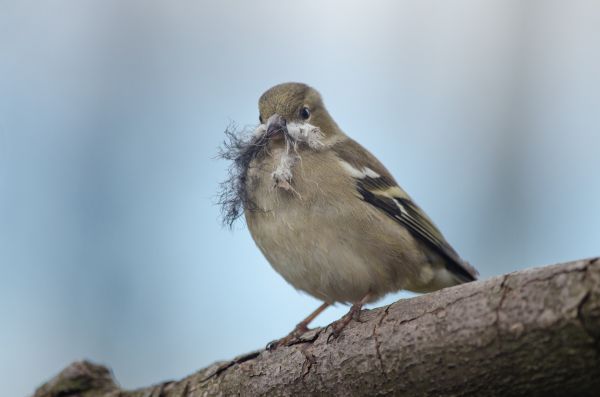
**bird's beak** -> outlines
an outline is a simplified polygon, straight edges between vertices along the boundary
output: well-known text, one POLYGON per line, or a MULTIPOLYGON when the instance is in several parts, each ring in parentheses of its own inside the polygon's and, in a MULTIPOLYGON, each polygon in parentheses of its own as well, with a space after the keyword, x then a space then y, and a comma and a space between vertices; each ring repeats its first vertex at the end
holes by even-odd
POLYGON ((283 135, 287 130, 286 124, 286 120, 282 117, 276 113, 267 119, 266 128, 267 130, 266 137, 269 138, 279 135, 283 135))

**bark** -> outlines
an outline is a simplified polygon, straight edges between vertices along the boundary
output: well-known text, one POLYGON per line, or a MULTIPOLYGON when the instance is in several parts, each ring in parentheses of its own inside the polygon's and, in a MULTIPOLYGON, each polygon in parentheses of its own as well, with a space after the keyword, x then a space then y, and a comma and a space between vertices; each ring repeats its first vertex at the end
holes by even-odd
POLYGON ((179 381, 163 383, 138 390, 126 391, 119 388, 107 368, 87 362, 74 363, 36 391, 35 397, 98 396, 159 396, 254 395, 388 395, 421 396, 600 395, 600 258, 525 270, 447 289, 414 298, 400 300, 388 306, 362 312, 360 323, 353 320, 337 339, 331 339, 331 327, 316 329, 306 334, 299 343, 270 352, 263 350, 244 355, 230 361, 216 363, 179 381))

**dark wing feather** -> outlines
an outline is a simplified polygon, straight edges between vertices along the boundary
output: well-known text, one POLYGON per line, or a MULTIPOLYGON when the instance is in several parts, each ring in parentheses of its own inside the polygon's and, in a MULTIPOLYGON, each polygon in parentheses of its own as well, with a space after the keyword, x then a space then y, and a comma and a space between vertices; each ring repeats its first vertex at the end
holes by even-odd
POLYGON ((333 149, 341 159, 357 170, 371 169, 379 176, 369 176, 355 177, 357 192, 364 201, 374 206, 385 213, 407 229, 417 238, 426 243, 441 255, 447 259, 446 266, 450 271, 464 281, 472 281, 476 279, 477 271, 466 262, 461 259, 454 249, 450 246, 437 228, 425 214, 397 184, 389 173, 377 159, 357 143, 349 139, 334 145, 333 149))

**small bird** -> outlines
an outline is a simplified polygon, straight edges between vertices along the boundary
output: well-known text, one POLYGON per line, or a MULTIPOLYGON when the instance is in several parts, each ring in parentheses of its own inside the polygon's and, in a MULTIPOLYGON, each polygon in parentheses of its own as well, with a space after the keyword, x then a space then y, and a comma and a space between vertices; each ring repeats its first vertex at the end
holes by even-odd
POLYGON ((270 88, 259 99, 259 125, 250 137, 245 140, 230 134, 231 141, 222 155, 234 164, 221 199, 229 223, 244 214, 248 228, 256 244, 274 269, 291 285, 324 302, 286 337, 277 342, 275 346, 288 343, 306 332, 311 321, 331 304, 338 303, 351 304, 350 311, 332 327, 336 336, 353 318, 357 318, 363 305, 375 301, 390 292, 405 290, 423 293, 475 280, 478 272, 459 257, 430 219, 397 183, 385 167, 368 151, 345 134, 326 110, 320 94, 310 86, 300 83, 283 83, 270 88))

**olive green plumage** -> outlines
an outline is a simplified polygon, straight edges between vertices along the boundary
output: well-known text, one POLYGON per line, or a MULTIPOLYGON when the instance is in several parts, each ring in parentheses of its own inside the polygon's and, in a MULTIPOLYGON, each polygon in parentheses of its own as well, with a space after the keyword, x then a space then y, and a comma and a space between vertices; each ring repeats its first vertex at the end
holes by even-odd
MULTIPOLYGON (((419 292, 427 292, 473 280, 478 273, 457 254, 434 224, 397 183, 387 169, 368 151, 344 133, 329 114, 320 95, 315 89, 300 83, 286 83, 272 87, 259 98, 259 118, 261 123, 243 149, 247 159, 239 178, 244 197, 244 214, 252 237, 273 268, 293 286, 329 304, 337 302, 352 303, 355 314, 362 304, 376 300, 387 293, 404 289, 419 292)), ((326 304, 299 325, 295 331, 303 331, 310 320, 323 309, 326 304)))

